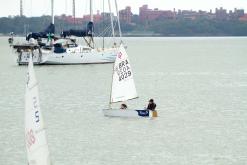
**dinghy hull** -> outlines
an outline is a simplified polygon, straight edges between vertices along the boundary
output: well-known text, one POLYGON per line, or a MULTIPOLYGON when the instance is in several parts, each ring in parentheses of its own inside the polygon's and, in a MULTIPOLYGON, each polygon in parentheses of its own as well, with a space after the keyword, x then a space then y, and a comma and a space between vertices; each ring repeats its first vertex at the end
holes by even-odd
POLYGON ((143 117, 148 118, 157 117, 158 115, 157 116, 157 111, 145 110, 135 110, 127 109, 129 110, 113 109, 105 109, 103 110, 104 116, 111 117, 120 117, 135 118, 139 118, 143 117))

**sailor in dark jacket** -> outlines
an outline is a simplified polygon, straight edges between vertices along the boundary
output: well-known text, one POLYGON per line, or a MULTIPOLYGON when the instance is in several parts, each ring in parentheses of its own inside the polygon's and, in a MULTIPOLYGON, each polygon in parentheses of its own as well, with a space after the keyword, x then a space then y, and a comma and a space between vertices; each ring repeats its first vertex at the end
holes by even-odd
POLYGON ((123 105, 122 103, 120 109, 124 110, 127 109, 127 105, 123 103, 123 105))
POLYGON ((148 111, 149 110, 155 111, 156 105, 157 104, 155 104, 153 99, 151 99, 150 98, 149 103, 147 107, 148 111))

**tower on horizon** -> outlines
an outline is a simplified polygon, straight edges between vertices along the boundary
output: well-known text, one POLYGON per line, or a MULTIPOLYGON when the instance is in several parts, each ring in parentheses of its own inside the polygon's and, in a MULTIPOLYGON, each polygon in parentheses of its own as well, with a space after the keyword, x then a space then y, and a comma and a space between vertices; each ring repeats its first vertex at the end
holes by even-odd
POLYGON ((20 15, 22 18, 23 14, 23 2, 24 1, 20 0, 20 15))
POLYGON ((74 20, 75 18, 75 0, 73 0, 73 5, 72 9, 74 20))

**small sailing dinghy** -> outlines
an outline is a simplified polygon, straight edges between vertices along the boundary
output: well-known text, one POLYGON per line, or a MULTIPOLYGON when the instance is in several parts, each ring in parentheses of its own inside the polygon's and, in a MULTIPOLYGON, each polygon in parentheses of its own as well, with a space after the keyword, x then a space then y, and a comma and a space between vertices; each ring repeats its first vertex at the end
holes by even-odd
POLYGON ((33 68, 32 55, 30 55, 28 67, 27 78, 26 88, 25 103, 25 138, 27 153, 28 165, 51 165, 50 155, 49 153, 47 141, 44 124, 43 117, 41 111, 39 102, 38 85, 33 68))
POLYGON ((146 109, 115 109, 111 108, 111 103, 123 102, 134 99, 138 97, 133 77, 133 73, 131 69, 130 62, 126 51, 123 45, 121 44, 117 53, 117 54, 114 65, 112 79, 112 83, 109 109, 104 109, 103 112, 105 116, 114 117, 157 117, 157 112, 146 109))

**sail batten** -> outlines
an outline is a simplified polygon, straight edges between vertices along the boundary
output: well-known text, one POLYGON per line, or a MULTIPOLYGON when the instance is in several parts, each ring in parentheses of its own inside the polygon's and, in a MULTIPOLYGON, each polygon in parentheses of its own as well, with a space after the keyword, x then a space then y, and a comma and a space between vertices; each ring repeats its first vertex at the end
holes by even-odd
POLYGON ((40 107, 39 100, 38 86, 37 82, 33 68, 32 56, 30 56, 27 75, 26 93, 25 98, 25 137, 27 154, 28 164, 31 165, 51 165, 51 164, 46 136, 43 118, 40 107))
POLYGON ((114 65, 113 72, 112 86, 111 93, 111 103, 121 102, 133 99, 138 97, 134 81, 133 77, 133 73, 130 64, 130 60, 129 62, 128 56, 123 45, 121 44, 118 52, 116 58, 114 65))

